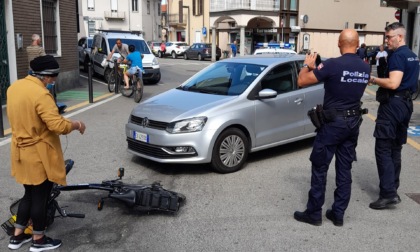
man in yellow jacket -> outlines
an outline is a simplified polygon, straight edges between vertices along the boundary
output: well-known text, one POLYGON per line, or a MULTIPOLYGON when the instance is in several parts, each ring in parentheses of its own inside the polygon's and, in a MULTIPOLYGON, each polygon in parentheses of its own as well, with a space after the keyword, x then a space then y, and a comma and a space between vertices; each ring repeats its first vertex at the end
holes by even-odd
POLYGON ((80 121, 72 121, 63 117, 59 113, 53 98, 46 86, 55 82, 59 72, 59 65, 52 55, 36 57, 30 64, 33 74, 15 82, 7 89, 7 114, 12 131, 11 148, 11 175, 15 177, 17 182, 24 185, 25 193, 19 205, 18 209, 14 235, 10 238, 9 249, 18 249, 24 244, 32 240, 30 251, 43 251, 58 248, 62 241, 45 236, 47 201, 54 182, 61 185, 66 185, 66 175, 63 155, 59 135, 68 133, 77 129, 82 135, 87 127, 80 121), (32 237, 23 232, 30 219, 33 224, 33 233, 32 237))

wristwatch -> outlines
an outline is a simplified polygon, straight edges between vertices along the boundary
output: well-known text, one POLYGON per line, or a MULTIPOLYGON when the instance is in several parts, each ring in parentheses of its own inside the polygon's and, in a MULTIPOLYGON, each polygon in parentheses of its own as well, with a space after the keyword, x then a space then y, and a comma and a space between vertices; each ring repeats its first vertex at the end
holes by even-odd
POLYGON ((308 64, 303 64, 302 68, 308 68, 309 70, 309 68, 308 64))

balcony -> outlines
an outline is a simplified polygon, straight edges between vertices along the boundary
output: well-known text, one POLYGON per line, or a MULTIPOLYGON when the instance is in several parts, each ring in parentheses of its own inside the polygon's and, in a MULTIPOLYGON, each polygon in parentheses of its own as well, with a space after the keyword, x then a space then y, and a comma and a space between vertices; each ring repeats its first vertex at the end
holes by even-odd
POLYGON ((236 10, 242 10, 263 11, 280 11, 280 0, 211 0, 210 3, 210 12, 220 12, 236 10))
POLYGON ((187 20, 188 16, 185 12, 183 15, 183 19, 181 24, 181 22, 179 22, 179 14, 177 13, 175 14, 169 14, 168 19, 169 21, 169 25, 173 26, 180 25, 185 25, 187 24, 187 20))
POLYGON ((125 12, 123 11, 105 11, 104 14, 105 19, 108 20, 124 20, 125 18, 125 12))

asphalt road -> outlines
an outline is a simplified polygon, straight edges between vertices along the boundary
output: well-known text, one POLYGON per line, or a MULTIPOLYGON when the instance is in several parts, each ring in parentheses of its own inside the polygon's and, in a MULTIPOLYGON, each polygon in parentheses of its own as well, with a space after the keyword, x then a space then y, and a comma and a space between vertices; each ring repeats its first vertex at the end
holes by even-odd
MULTIPOLYGON (((358 161, 353 164, 353 176, 352 197, 346 213, 344 227, 336 227, 324 217, 322 226, 316 227, 297 222, 293 218, 294 210, 304 210, 310 183, 310 163, 308 159, 311 151, 312 139, 307 140, 251 154, 246 166, 238 172, 224 175, 213 173, 207 165, 176 165, 160 164, 135 157, 127 152, 124 128, 131 110, 136 105, 132 99, 107 93, 105 85, 98 78, 94 82, 94 90, 101 99, 92 104, 78 105, 82 102, 66 100, 72 110, 65 113, 69 118, 84 121, 88 128, 83 136, 76 132, 61 138, 65 157, 75 159, 75 165, 68 177, 68 183, 86 183, 115 178, 119 167, 125 167, 125 181, 131 183, 160 181, 165 188, 186 194, 187 202, 176 215, 140 213, 128 210, 123 204, 107 199, 103 211, 96 210, 96 202, 107 193, 99 191, 62 192, 58 200, 61 206, 66 206, 67 212, 87 214, 85 219, 68 218, 64 219, 57 218, 46 234, 63 240, 63 246, 56 251, 280 251, 418 251, 420 246, 420 205, 407 195, 420 193, 420 172, 419 168, 420 154, 420 137, 410 136, 410 141, 403 149, 403 166, 399 191, 402 202, 393 209, 379 211, 371 210, 367 205, 378 198, 378 177, 375 163, 373 130, 377 107, 372 90, 368 89, 363 99, 370 114, 364 117, 357 149, 358 161)), ((145 86, 144 99, 174 87, 211 62, 160 59, 163 77, 160 84, 145 86)), ((10 217, 8 206, 23 195, 23 187, 17 184, 10 175, 10 146, 6 138, 0 139, 0 199, 2 203, 0 217, 4 221, 10 217)), ((324 212, 332 204, 335 173, 333 165, 329 172, 324 212)), ((5 250, 9 239, 4 232, 0 232, 0 250, 5 250)), ((420 125, 419 102, 417 102, 412 124, 420 125)), ((26 245, 20 250, 26 250, 30 246, 26 245)))

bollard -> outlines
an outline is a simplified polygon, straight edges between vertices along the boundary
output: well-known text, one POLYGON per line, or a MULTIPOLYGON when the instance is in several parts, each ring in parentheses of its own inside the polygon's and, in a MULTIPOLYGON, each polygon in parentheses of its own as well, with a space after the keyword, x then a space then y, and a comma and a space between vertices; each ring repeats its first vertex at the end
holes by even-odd
POLYGON ((114 59, 114 71, 115 87, 115 94, 118 94, 119 93, 119 89, 118 91, 120 84, 121 80, 119 78, 118 74, 117 59, 114 59))
POLYGON ((93 91, 92 74, 92 66, 91 61, 89 61, 88 66, 88 85, 89 99, 89 103, 93 103, 93 91))
POLYGON ((4 133, 3 118, 3 112, 1 101, 2 101, 1 90, 0 92, 0 138, 3 138, 4 137, 4 133))

